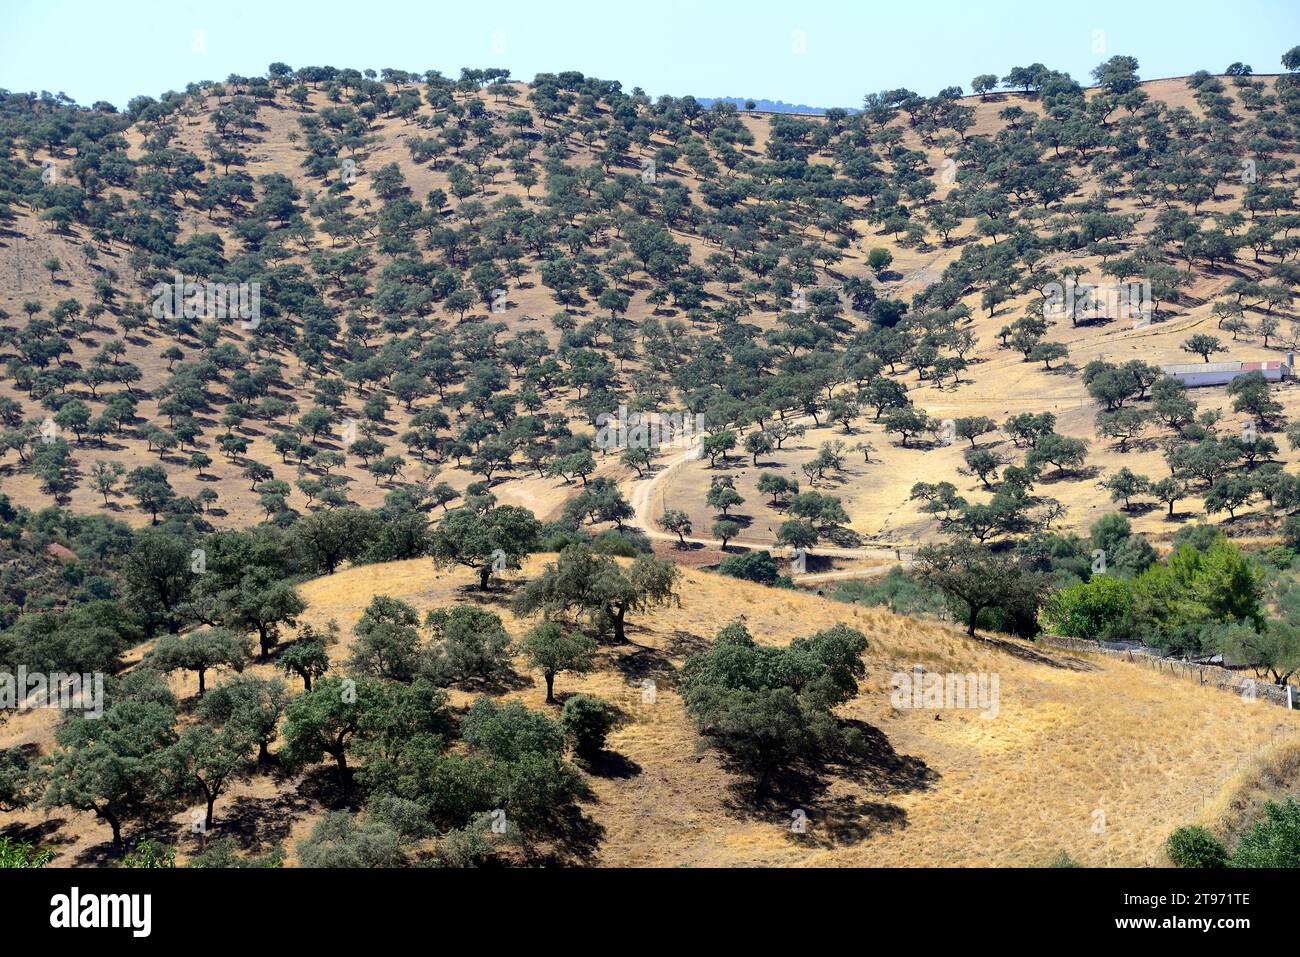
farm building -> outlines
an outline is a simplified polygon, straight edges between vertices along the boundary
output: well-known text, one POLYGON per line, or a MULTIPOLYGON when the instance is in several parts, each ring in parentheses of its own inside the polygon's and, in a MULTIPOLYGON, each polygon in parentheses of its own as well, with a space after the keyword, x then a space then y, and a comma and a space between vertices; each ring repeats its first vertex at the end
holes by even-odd
POLYGON ((1248 362, 1236 361, 1176 364, 1163 366, 1164 375, 1180 380, 1187 387, 1213 386, 1227 384, 1238 376, 1258 371, 1266 380, 1277 381, 1291 376, 1295 357, 1289 353, 1286 360, 1252 361, 1248 362))

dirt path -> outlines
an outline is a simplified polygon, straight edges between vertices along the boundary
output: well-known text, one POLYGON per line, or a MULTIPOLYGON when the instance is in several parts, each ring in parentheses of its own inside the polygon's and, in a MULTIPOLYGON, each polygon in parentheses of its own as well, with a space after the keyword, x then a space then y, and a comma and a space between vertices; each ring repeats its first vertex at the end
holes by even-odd
MULTIPOLYGON (((634 521, 650 539, 677 541, 678 535, 660 530, 655 520, 654 498, 663 483, 688 462, 700 456, 699 439, 693 439, 687 447, 677 452, 647 477, 626 479, 622 486, 634 511, 634 521)), ((808 557, 826 557, 893 562, 904 566, 912 564, 911 555, 896 547, 868 546, 854 548, 828 547, 807 549, 808 557)), ((877 566, 865 569, 795 576, 798 582, 875 576, 884 573, 889 568, 877 566)), ((706 537, 684 536, 685 543, 721 548, 722 540, 706 537)), ((734 544, 743 544, 753 547, 775 547, 774 542, 736 538, 729 540, 734 544)))

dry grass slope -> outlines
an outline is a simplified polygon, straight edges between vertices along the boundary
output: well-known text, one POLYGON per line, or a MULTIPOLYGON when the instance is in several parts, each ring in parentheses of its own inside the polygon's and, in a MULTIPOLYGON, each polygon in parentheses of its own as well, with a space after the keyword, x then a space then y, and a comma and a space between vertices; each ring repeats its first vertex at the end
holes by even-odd
MULTIPOLYGON (((1156 479, 1166 470, 1154 440, 1122 453, 1093 433, 1097 404, 1088 398, 1077 373, 1092 358, 1165 363, 1189 358, 1179 345, 1194 332, 1218 333, 1210 307, 1233 279, 1262 277, 1273 260, 1256 263, 1244 249, 1238 261, 1209 270, 1198 264, 1181 303, 1164 303, 1156 323, 1143 329, 1118 321, 1077 327, 1057 319, 1047 337, 1070 347, 1069 360, 1050 371, 998 346, 996 332, 1037 302, 1037 292, 1015 295, 989 315, 973 291, 966 296, 978 341, 959 386, 922 381, 914 370, 899 369, 914 401, 937 419, 986 414, 999 422, 1018 411, 1052 411, 1062 433, 1091 440, 1090 471, 1069 479, 1045 481, 1041 490, 1069 507, 1064 526, 1082 530, 1114 507, 1096 481, 1125 466, 1156 479)), ((935 536, 934 524, 907 495, 916 480, 952 479, 972 501, 988 496, 975 477, 960 474, 962 445, 933 449, 903 448, 867 416, 856 420, 852 437, 836 429, 817 429, 763 460, 767 469, 796 475, 825 439, 870 440, 878 450, 871 466, 850 455, 853 466, 825 490, 843 497, 854 530, 869 539, 905 544, 935 536)), ((22 208, 10 234, 0 240, 0 307, 17 317, 23 300, 34 299, 48 306, 71 295, 90 302, 93 270, 85 261, 86 235, 56 235, 22 208), (38 265, 50 254, 62 259, 65 269, 56 283, 38 265)), ((936 235, 920 245, 902 245, 864 218, 853 221, 860 237, 837 266, 820 270, 819 282, 835 286, 848 276, 867 276, 866 253, 873 245, 889 247, 896 259, 879 284, 880 295, 908 300, 932 281, 968 246, 993 243, 975 235, 969 219, 944 243, 936 235)), ((304 111, 280 100, 260 110, 245 169, 251 176, 284 173, 305 193, 321 186, 301 169, 304 147, 297 126, 300 116, 330 104, 321 91, 313 91, 304 111)), ((369 175, 388 162, 397 164, 416 197, 449 184, 446 172, 412 160, 406 143, 422 129, 395 117, 375 119, 353 197, 378 204, 369 175)), ((197 478, 178 454, 161 461, 181 495, 211 487, 221 495, 213 520, 222 527, 239 527, 262 518, 255 494, 239 473, 243 463, 217 458, 206 479, 197 478)), ((83 481, 71 495, 71 507, 88 512, 105 508, 85 479, 96 459, 120 460, 129 468, 161 460, 131 433, 101 446, 79 443, 74 450, 83 481)), ((532 264, 510 291, 502 319, 511 333, 536 328, 555 343, 555 329, 529 318, 550 316, 558 308, 532 264)), ((570 483, 532 477, 518 463, 495 491, 504 502, 527 505, 541 516, 553 516, 576 490, 570 483)), ((161 421, 152 392, 168 372, 159 354, 172 340, 151 327, 129 336, 130 360, 141 367, 146 396, 138 411, 143 421, 161 421)), ((741 515, 753 520, 737 542, 765 543, 782 515, 766 507, 754 488, 758 472, 742 455, 730 463, 738 487, 748 500, 741 515)), ((681 471, 664 490, 664 501, 691 514, 698 532, 713 520, 703 500, 709 474, 701 463, 681 471)), ((998 114, 1010 105, 1038 114, 1042 104, 1015 92, 964 100, 977 111, 970 135, 995 133, 1007 124, 998 114)), ((1133 516, 1136 529, 1163 540, 1202 511, 1195 493, 1179 503, 1178 521, 1166 521, 1162 507, 1144 508, 1133 516)), ((35 479, 10 458, 0 465, 7 492, 17 504, 39 508, 50 501, 35 479)), ((1202 118, 1205 112, 1183 78, 1143 83, 1151 99, 1202 118)), ((180 127, 177 143, 199 155, 222 97, 210 96, 180 127)), ((293 478, 271 446, 272 427, 249 421, 239 431, 251 443, 247 458, 273 467, 278 478, 293 478)), ((180 212, 181 239, 216 231, 236 251, 230 220, 184 206, 180 212)), ((354 502, 378 506, 388 486, 376 485, 353 456, 339 472, 349 477, 354 502)), ((1282 357, 1284 336, 1265 344, 1250 330, 1231 345, 1229 358, 1251 360, 1282 357)), ((1082 251, 1049 255, 1042 265, 1081 267, 1081 281, 1104 281, 1100 257, 1082 251)), ((1239 208, 1243 185, 1227 181, 1196 218, 1239 208)), ((942 170, 947 157, 941 146, 925 143, 899 118, 905 146, 924 152, 933 170, 942 170)), ((477 198, 491 202, 511 195, 532 204, 538 197, 506 175, 477 198)), ((1261 504, 1224 528, 1248 537, 1273 523, 1261 504)), ((110 242, 98 249, 102 261, 121 271, 126 289, 137 276, 127 263, 127 248, 110 242)), ((1139 235, 1150 230, 1158 209, 1123 197, 1110 203, 1110 212, 1140 214, 1139 235)), ((761 158, 773 120, 748 114, 741 121, 756 139, 745 155, 761 158)), ((633 288, 628 320, 673 314, 646 301, 648 284, 633 288)), ((493 92, 485 95, 491 110, 532 109, 522 86, 514 84, 509 102, 493 92)), ((1080 188, 1065 201, 1080 203, 1099 189, 1093 171, 1072 166, 1080 188)), ((396 441, 410 417, 397 403, 385 427, 390 451, 403 451, 396 441)), ((664 174, 685 186, 697 201, 703 181, 684 163, 664 174)), ((101 332, 73 345, 72 361, 83 365, 107 336, 101 332)), ((713 250, 699 235, 673 230, 699 263, 713 250)), ((1231 406, 1223 387, 1196 391, 1203 410, 1231 406)), ((475 477, 452 462, 441 462, 441 477, 460 489, 475 477)), ((133 523, 148 521, 119 493, 107 510, 133 523)), ((575 167, 591 163, 596 153, 574 137, 566 161, 575 167)), ((765 330, 776 322, 773 304, 760 301, 749 320, 765 330)), ((1288 415, 1300 408, 1300 390, 1288 385, 1275 390, 1288 415)), ((630 480, 632 473, 606 457, 599 472, 630 480)), ((1020 454, 998 435, 980 441, 999 452, 1020 454)), ((133 157, 139 157, 144 136, 135 128, 128 132, 133 157)), ((293 383, 302 366, 286 353, 286 380, 293 383)), ((27 401, 9 380, 0 382, 0 394, 27 401)), ((1237 432, 1241 417, 1227 411, 1223 433, 1237 432)), ((308 388, 295 382, 290 391, 306 410, 308 388)), ((955 187, 935 174, 936 197, 943 198, 955 187)), ((731 298, 719 282, 709 282, 708 291, 722 300, 731 298)), ((403 479, 414 481, 423 466, 411 460, 403 479)), ((594 305, 574 310, 581 320, 601 313, 594 305)), ((1281 461, 1291 465, 1298 455, 1282 443, 1281 461)), ((289 503, 300 510, 309 506, 296 488, 289 503)), ((314 248, 331 248, 327 236, 316 235, 314 248)), ((372 281, 386 259, 375 255, 372 281)), ((195 343, 184 342, 187 359, 196 354, 195 343)), ((1225 95, 1235 100, 1239 92, 1228 83, 1225 95)), ((341 441, 328 436, 323 443, 337 449, 341 441)), ((200 444, 215 454, 210 434, 200 444)), ((1274 78, 1259 78, 1271 92, 1274 78)), ((121 302, 124 311, 143 303, 121 302)), ((231 328, 228 338, 246 338, 231 328)))
MULTIPOLYGON (((642 770, 629 778, 594 779, 598 800, 587 810, 607 830, 599 862, 610 865, 1002 866, 1043 864, 1062 849, 1089 866, 1163 863, 1160 846, 1170 830, 1196 817, 1227 775, 1279 733, 1295 730, 1294 716, 1108 660, 1082 660, 1011 641, 1002 646, 970 639, 945 626, 692 571, 684 579, 680 604, 633 622, 627 646, 605 649, 598 672, 561 679, 561 690, 596 693, 616 703, 630 718, 609 746, 642 770), (755 815, 736 809, 735 782, 712 753, 698 751, 698 739, 672 686, 671 671, 729 620, 740 615, 759 641, 780 644, 843 620, 868 635, 868 681, 842 714, 881 729, 893 753, 861 776, 837 778, 805 808, 811 826, 803 837, 790 833, 786 806, 755 815), (891 674, 917 665, 940 672, 995 672, 1000 676, 1001 708, 995 719, 974 712, 899 710, 890 705, 891 674), (658 678, 655 704, 641 703, 642 677, 658 678), (1096 809, 1105 812, 1105 833, 1093 833, 1096 809)), ((346 631, 375 592, 401 597, 422 610, 468 596, 468 575, 436 573, 425 560, 353 569, 303 586, 312 621, 336 620, 346 631)), ((531 707, 543 707, 544 689, 539 682, 519 695, 531 707)), ((498 607, 513 635, 527 626, 498 607)), ((524 574, 535 572, 545 557, 532 559, 524 574)))
MULTIPOLYGON (((584 809, 605 831, 594 862, 609 866, 1038 866, 1063 849, 1088 866, 1137 866, 1164 863, 1160 845, 1171 829, 1194 820, 1236 818, 1245 798, 1227 805, 1219 790, 1235 774, 1254 782, 1251 808, 1277 783, 1259 769, 1274 766, 1266 750, 1295 729, 1295 716, 1107 659, 1088 660, 998 637, 973 641, 951 627, 687 570, 679 604, 632 621, 625 646, 602 646, 598 669, 584 676, 561 675, 556 691, 596 693, 617 705, 626 718, 608 746, 620 757, 590 776, 596 798, 584 809), (746 800, 742 782, 713 753, 702 749, 673 685, 676 668, 729 621, 739 616, 759 641, 780 644, 842 621, 868 635, 867 680, 841 714, 880 730, 875 757, 863 767, 837 770, 790 805, 778 799, 757 810, 746 800), (897 709, 890 704, 891 675, 919 664, 929 672, 998 674, 1001 697, 997 717, 983 719, 977 711, 897 709), (808 815, 808 833, 792 834, 789 816, 798 806, 808 815), (648 677, 657 683, 655 703, 643 702, 642 683, 648 677), (1097 810, 1104 814, 1105 832, 1096 833, 1097 810)), ((440 571, 422 559, 352 568, 303 584, 307 624, 339 623, 344 639, 330 652, 335 662, 345 659, 352 626, 374 594, 388 594, 424 610, 461 601, 486 601, 516 637, 531 625, 509 614, 506 589, 480 596, 466 570, 440 571)), ((329 796, 320 774, 259 776, 238 785, 218 805, 218 827, 256 848, 283 841, 288 849, 308 832, 329 796)), ((90 816, 61 810, 0 815, 0 829, 23 828, 60 850, 60 865, 106 863, 105 829, 90 816)), ((0 724, 0 746, 52 744, 50 712, 31 712, 0 724)), ((193 854, 186 813, 154 831, 193 854)), ((541 676, 531 675, 521 689, 506 694, 545 709, 541 676)), ((172 686, 183 697, 195 694, 194 681, 177 677, 172 686)), ((534 556, 522 574, 535 575, 550 556, 534 556)), ((457 691, 452 703, 466 705, 473 696, 457 691)), ((270 673, 271 665, 253 665, 250 671, 270 673)))

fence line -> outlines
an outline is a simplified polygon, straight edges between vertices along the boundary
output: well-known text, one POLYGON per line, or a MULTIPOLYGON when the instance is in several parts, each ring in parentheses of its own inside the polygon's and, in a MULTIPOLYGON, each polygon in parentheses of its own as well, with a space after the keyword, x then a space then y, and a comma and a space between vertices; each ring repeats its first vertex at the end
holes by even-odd
POLYGON ((1300 695, 1294 685, 1279 686, 1267 680, 1250 677, 1220 666, 1167 658, 1131 647, 1108 643, 1043 634, 1039 639, 1043 644, 1065 650, 1104 655, 1134 663, 1152 670, 1240 696, 1248 700, 1261 700, 1289 709, 1300 708, 1300 695))

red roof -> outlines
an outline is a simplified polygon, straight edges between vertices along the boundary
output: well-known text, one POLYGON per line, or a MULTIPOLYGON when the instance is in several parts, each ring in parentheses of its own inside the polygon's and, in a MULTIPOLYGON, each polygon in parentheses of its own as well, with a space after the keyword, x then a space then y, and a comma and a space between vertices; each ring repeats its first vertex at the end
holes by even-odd
POLYGON ((1268 370, 1281 368, 1283 364, 1280 360, 1270 360, 1266 361, 1244 362, 1240 365, 1243 372, 1268 370))

